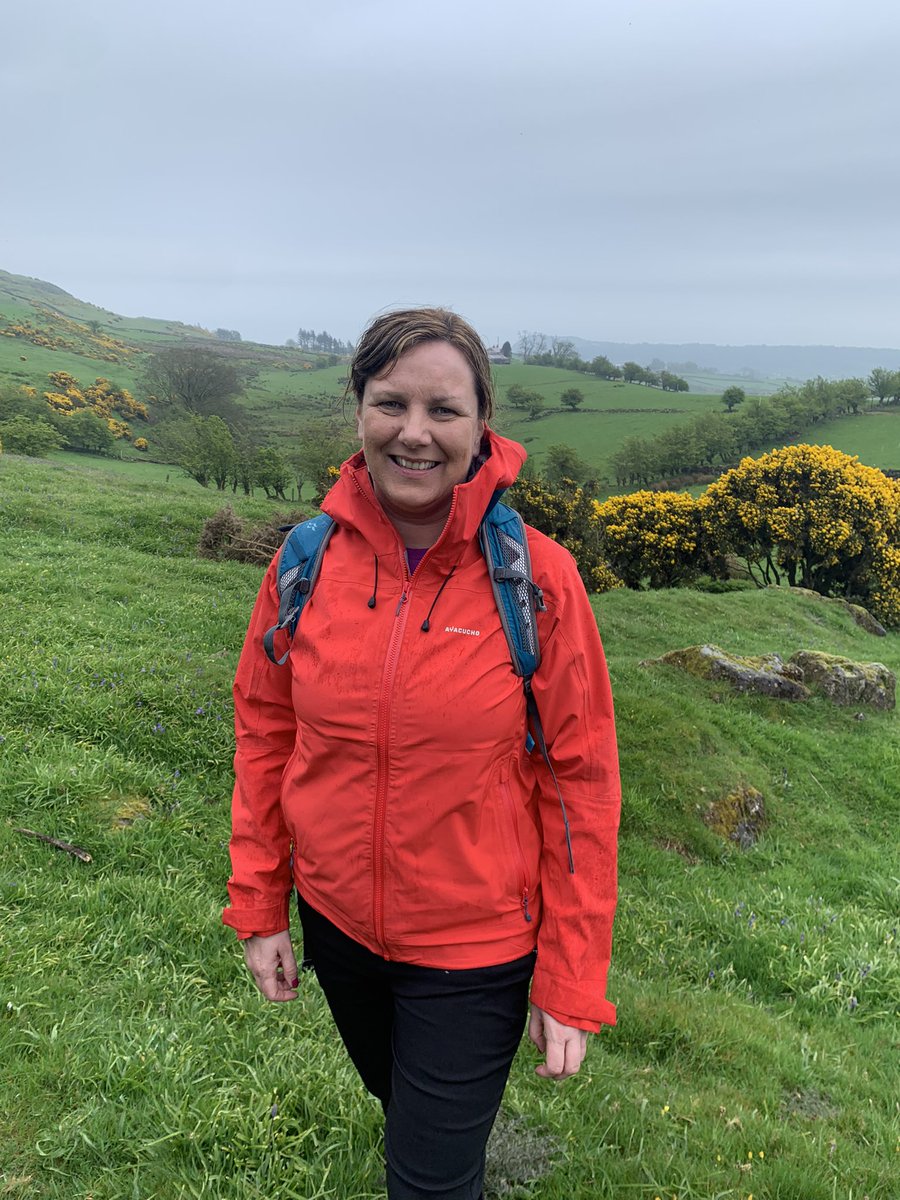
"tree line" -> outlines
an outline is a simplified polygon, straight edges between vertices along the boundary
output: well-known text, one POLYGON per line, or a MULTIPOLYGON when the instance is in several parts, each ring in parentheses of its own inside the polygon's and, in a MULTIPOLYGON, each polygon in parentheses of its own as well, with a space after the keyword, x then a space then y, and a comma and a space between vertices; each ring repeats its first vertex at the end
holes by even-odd
POLYGON ((325 331, 317 332, 312 329, 305 329, 301 327, 298 331, 296 338, 287 338, 286 346, 322 353, 342 355, 353 353, 353 343, 333 337, 325 331))
POLYGON ((568 340, 548 337, 541 333, 524 331, 519 334, 518 347, 524 363, 531 365, 550 366, 570 370, 608 380, 628 382, 659 388, 666 391, 689 392, 689 385, 685 379, 666 369, 665 365, 656 360, 647 367, 630 361, 619 366, 613 363, 607 356, 599 355, 589 362, 580 358, 573 343, 568 340))
POLYGON ((617 486, 647 485, 667 478, 716 473, 759 446, 790 438, 825 420, 857 413, 869 403, 873 395, 872 382, 860 379, 828 380, 818 377, 802 384, 785 386, 769 397, 745 397, 739 388, 726 389, 723 400, 730 413, 707 413, 682 422, 652 437, 627 439, 610 458, 617 486))

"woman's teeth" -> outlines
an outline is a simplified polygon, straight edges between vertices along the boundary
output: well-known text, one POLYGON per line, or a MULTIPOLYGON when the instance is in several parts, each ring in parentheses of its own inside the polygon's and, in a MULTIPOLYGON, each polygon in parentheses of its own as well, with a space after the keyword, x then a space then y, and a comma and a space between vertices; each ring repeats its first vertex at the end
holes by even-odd
POLYGON ((394 455, 394 461, 403 468, 418 471, 425 471, 437 465, 435 462, 428 460, 411 460, 394 455))

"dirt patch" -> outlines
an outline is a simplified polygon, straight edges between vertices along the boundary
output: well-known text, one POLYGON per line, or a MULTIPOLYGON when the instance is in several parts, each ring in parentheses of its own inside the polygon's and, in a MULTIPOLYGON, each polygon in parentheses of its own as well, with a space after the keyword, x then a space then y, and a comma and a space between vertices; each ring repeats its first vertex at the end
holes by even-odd
POLYGON ((485 1196, 487 1200, 497 1197, 512 1197, 523 1192, 519 1190, 550 1174, 562 1151, 562 1140, 548 1130, 530 1125, 524 1117, 512 1114, 500 1109, 487 1146, 486 1157, 485 1196))
POLYGON ((814 1089, 804 1089, 798 1088, 782 1096, 781 1113, 783 1119, 797 1117, 809 1120, 830 1119, 838 1115, 838 1109, 827 1095, 814 1089))

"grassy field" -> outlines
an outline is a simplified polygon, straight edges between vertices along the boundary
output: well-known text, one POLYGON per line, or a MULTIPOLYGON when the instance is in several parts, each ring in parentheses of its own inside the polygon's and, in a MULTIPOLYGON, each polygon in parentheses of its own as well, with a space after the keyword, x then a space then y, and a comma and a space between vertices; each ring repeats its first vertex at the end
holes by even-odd
POLYGON ((900 409, 890 407, 818 424, 800 439, 822 445, 830 445, 848 454, 858 456, 863 463, 890 469, 900 469, 900 409))
MULTIPOLYGON (((42 463, 0 456, 0 639, 0 1107, 0 1196, 23 1200, 375 1200, 380 1191, 379 1117, 346 1064, 314 979, 306 975, 294 1006, 267 1006, 256 994, 218 913, 225 897, 232 732, 230 682, 260 570, 199 560, 194 549, 202 522, 222 499, 197 487, 61 461, 42 463), (60 838, 91 853, 89 864, 17 830, 60 838)), ((867 713, 741 697, 642 661, 672 647, 709 640, 743 653, 817 648, 900 667, 900 640, 866 635, 837 607, 784 591, 708 593, 612 593, 595 600, 617 699, 624 781, 621 892, 610 992, 620 1023, 594 1039, 582 1075, 559 1088, 534 1078, 535 1054, 524 1044, 505 1100, 505 1138, 491 1154, 491 1195, 583 1200, 896 1200, 900 1193, 897 1056, 900 731, 895 713, 867 713), (740 785, 756 786, 766 799, 767 826, 760 844, 745 853, 715 835, 701 818, 708 804, 740 785)), ((239 512, 268 516, 269 504, 237 498, 239 512)))

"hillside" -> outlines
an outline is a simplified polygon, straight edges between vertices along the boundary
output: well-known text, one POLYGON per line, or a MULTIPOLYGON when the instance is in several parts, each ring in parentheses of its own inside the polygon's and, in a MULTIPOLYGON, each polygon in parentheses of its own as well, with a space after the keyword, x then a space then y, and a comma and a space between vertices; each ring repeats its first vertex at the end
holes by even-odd
MULTIPOLYGON (((305 974, 296 1005, 266 1006, 257 997, 219 915, 227 873, 233 669, 259 579, 259 568, 198 559, 195 539, 220 497, 155 472, 143 483, 102 465, 36 462, 0 456, 0 640, 16 650, 0 660, 0 1041, 0 1193, 22 1200, 118 1200, 127 1195, 173 1200, 267 1200, 274 1195, 342 1200, 378 1196, 381 1152, 377 1109, 354 1083, 314 980, 305 974), (91 854, 87 863, 22 831, 41 833, 91 854)), ((645 661, 677 646, 713 641, 741 654, 817 649, 900 668, 900 639, 868 635, 838 607, 781 589, 712 595, 691 591, 615 592, 594 599, 617 704, 624 788, 619 906, 610 988, 619 1023, 593 1040, 582 1075, 557 1089, 533 1077, 534 1056, 523 1044, 507 1095, 504 1146, 492 1153, 490 1199, 518 1194, 538 1200, 588 1200, 615 1195, 686 1200, 895 1200, 900 1191, 896 1130, 896 1009, 900 980, 897 930, 900 727, 896 714, 742 696, 645 661), (745 851, 709 824, 709 809, 748 785, 759 790, 766 816, 759 842, 745 851)), ((272 506, 237 497, 238 512, 261 518, 272 506)))
MULTIPOLYGON (((152 318, 128 318, 84 302, 52 284, 0 271, 0 384, 28 385, 44 393, 50 372, 66 371, 84 388, 101 376, 140 395, 140 375, 148 353, 167 346, 185 345, 214 350, 240 365, 249 383, 240 402, 257 437, 289 453, 299 443, 306 420, 336 415, 352 423, 342 404, 346 365, 329 365, 326 357, 293 348, 220 340, 205 329, 152 318)), ((494 368, 498 397, 497 428, 524 443, 539 470, 550 445, 572 445, 595 472, 603 487, 611 486, 610 458, 627 438, 648 438, 704 413, 721 411, 720 392, 735 381, 749 394, 772 392, 776 381, 686 372, 692 391, 677 393, 516 362, 494 368), (541 393, 547 409, 536 421, 504 402, 513 382, 541 393), (560 409, 561 392, 572 386, 585 396, 578 413, 560 409)), ((900 469, 900 413, 895 409, 830 423, 827 433, 800 431, 807 440, 823 440, 874 465, 900 469)), ((691 351, 701 361, 698 347, 632 346, 577 342, 582 354, 604 352, 649 363, 657 352, 691 351)), ((140 457, 127 442, 119 442, 117 452, 126 457, 140 457)), ((139 430, 150 438, 149 458, 154 458, 152 429, 139 430)))

